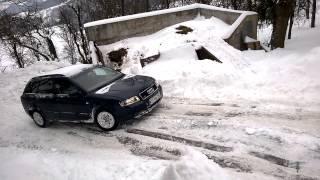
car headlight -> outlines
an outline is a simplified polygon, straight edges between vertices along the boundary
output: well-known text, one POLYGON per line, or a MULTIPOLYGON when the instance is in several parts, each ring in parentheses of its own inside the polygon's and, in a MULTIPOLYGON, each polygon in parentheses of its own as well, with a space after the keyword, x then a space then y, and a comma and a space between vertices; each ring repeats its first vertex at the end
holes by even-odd
POLYGON ((120 105, 123 107, 131 105, 140 101, 140 98, 137 96, 133 96, 135 97, 132 97, 123 101, 120 102, 120 105))

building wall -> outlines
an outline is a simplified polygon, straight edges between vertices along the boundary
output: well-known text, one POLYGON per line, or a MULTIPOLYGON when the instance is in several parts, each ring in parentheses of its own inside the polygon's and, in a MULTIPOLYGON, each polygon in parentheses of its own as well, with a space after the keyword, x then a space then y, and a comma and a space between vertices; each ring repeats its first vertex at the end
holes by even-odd
MULTIPOLYGON (((95 26, 86 27, 86 31, 88 39, 95 42, 99 45, 105 45, 109 44, 128 38, 147 35, 154 33, 160 30, 169 26, 194 19, 199 14, 208 18, 213 16, 218 18, 231 25, 241 16, 241 12, 228 11, 207 9, 199 8, 190 9, 181 11, 177 11, 169 13, 127 20, 95 26)), ((245 49, 245 45, 243 41, 246 36, 256 39, 257 37, 257 17, 256 13, 251 15, 247 15, 243 21, 237 25, 234 32, 230 36, 225 38, 225 41, 234 47, 241 50, 245 49)))

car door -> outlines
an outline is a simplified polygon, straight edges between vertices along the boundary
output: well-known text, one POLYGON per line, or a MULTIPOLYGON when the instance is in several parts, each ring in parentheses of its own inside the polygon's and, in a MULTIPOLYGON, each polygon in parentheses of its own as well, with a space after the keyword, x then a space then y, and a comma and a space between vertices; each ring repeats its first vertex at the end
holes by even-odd
POLYGON ((86 120, 90 119, 91 108, 89 104, 86 100, 86 96, 85 92, 71 82, 69 79, 65 78, 58 78, 60 79, 55 79, 55 88, 57 92, 56 97, 57 104, 59 105, 60 110, 59 119, 62 120, 70 121, 81 120, 86 120))
POLYGON ((43 78, 38 82, 38 86, 36 90, 36 92, 34 96, 36 109, 40 110, 48 120, 54 120, 58 119, 59 113, 59 107, 55 99, 55 92, 53 86, 54 82, 53 79, 49 78, 43 78))

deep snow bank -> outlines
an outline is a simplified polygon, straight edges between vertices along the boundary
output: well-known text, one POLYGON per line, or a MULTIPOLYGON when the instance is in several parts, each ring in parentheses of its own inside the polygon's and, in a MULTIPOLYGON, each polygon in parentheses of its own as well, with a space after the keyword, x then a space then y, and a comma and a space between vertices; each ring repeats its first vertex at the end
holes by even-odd
POLYGON ((229 86, 235 81, 239 81, 239 77, 251 72, 247 70, 248 64, 240 51, 227 44, 222 38, 225 33, 231 26, 218 19, 213 17, 209 19, 202 17, 197 17, 196 19, 178 24, 164 29, 154 34, 147 36, 127 39, 110 45, 99 47, 107 59, 107 53, 122 48, 128 48, 128 54, 122 66, 122 72, 130 74, 141 74, 155 77, 163 85, 165 96, 169 97, 198 98, 204 98, 215 99, 221 96, 217 91, 229 86), (198 60, 195 50, 202 46, 207 49, 223 63, 221 64, 211 60, 198 60), (148 56, 148 54, 154 54, 160 51, 160 58, 156 61, 142 68, 140 62, 140 58, 148 56), (177 34, 177 27, 182 25, 189 27, 194 30, 186 35, 177 34))
POLYGON ((180 158, 177 162, 173 162, 169 164, 169 166, 165 168, 165 169, 160 176, 161 177, 157 180, 226 180, 230 179, 224 170, 218 165, 212 161, 209 160, 205 155, 200 152, 197 151, 190 148, 189 148, 185 150, 185 155, 180 158))
POLYGON ((268 53, 261 51, 248 51, 242 52, 237 50, 225 43, 221 37, 231 27, 215 18, 207 19, 198 16, 196 19, 166 28, 154 34, 147 36, 127 39, 107 46, 100 47, 104 54, 122 47, 128 48, 128 54, 122 67, 123 72, 131 74, 139 74, 152 76, 159 80, 163 87, 165 96, 170 97, 208 99, 216 101, 235 101, 244 99, 257 102, 269 102, 306 105, 310 103, 319 104, 320 98, 319 63, 320 51, 319 28, 294 28, 293 40, 286 40, 286 49, 278 49, 268 53), (217 58, 223 62, 222 64, 209 60, 205 60, 199 61, 194 50, 201 46, 211 51, 217 58), (140 64, 140 58, 144 57, 148 54, 154 54, 154 52, 160 52, 160 58, 156 61, 142 68, 140 64), (191 27, 193 32, 183 35, 176 33, 176 27, 181 25, 191 27))
POLYGON ((299 103, 314 102, 319 105, 320 99, 320 70, 319 72, 320 64, 320 38, 319 34, 320 30, 319 27, 311 29, 309 28, 299 28, 297 27, 292 30, 294 30, 293 39, 286 41, 286 48, 282 49, 280 48, 268 53, 261 51, 248 51, 243 54, 247 56, 252 68, 256 72, 254 76, 244 78, 242 86, 239 83, 239 88, 244 96, 254 99, 262 98, 265 99, 280 99, 283 101, 290 101, 297 104, 299 103), (244 85, 246 83, 246 88, 244 85))

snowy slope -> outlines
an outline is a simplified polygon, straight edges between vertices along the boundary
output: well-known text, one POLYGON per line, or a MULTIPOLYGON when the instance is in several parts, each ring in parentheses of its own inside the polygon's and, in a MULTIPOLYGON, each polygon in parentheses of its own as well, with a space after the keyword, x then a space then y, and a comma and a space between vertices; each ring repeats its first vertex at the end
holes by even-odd
MULTIPOLYGON (((227 104, 220 106, 204 105, 210 101, 180 100, 176 101, 165 99, 158 110, 144 120, 138 121, 132 125, 128 124, 127 128, 146 128, 153 131, 164 131, 173 135, 178 135, 195 139, 200 139, 236 148, 234 152, 215 154, 228 162, 230 158, 235 160, 244 166, 252 167, 254 172, 248 173, 228 168, 222 168, 197 151, 203 152, 203 149, 190 150, 180 143, 171 143, 157 139, 130 135, 121 129, 111 133, 102 133, 92 126, 81 124, 65 124, 55 123, 46 129, 38 128, 23 111, 19 98, 27 81, 33 76, 43 74, 55 69, 70 65, 56 62, 40 62, 29 67, 0 75, 0 111, 1 115, 0 123, 0 179, 69 179, 73 180, 86 179, 117 179, 150 180, 182 180, 207 179, 214 180, 237 179, 241 180, 270 179, 276 179, 277 175, 293 174, 294 169, 282 168, 252 157, 248 157, 247 151, 254 149, 258 151, 270 148, 267 153, 272 152, 283 156, 283 153, 276 153, 280 145, 283 150, 292 146, 297 150, 283 157, 293 160, 300 160, 309 163, 303 164, 301 172, 306 175, 316 177, 318 168, 312 167, 312 163, 318 163, 317 159, 310 161, 311 156, 304 156, 311 151, 315 156, 319 146, 319 138, 311 134, 317 133, 316 120, 313 125, 314 130, 307 132, 303 131, 311 128, 305 125, 300 121, 289 120, 281 118, 284 114, 272 114, 273 110, 279 113, 278 106, 275 110, 266 106, 257 107, 255 113, 263 112, 268 114, 258 114, 261 121, 256 121, 254 114, 232 118, 228 118, 227 114, 250 110, 252 105, 244 102, 236 106, 227 104), (163 151, 155 151, 159 148, 179 149, 183 155, 176 157, 167 156, 163 151), (206 112, 214 112, 214 116, 200 116, 206 112), (276 117, 270 119, 268 113, 276 117), (284 130, 279 128, 279 124, 283 125, 284 130), (15 173, 18 168, 20 173, 15 173)), ((308 123, 313 120, 306 116, 308 123)))
POLYGON ((247 77, 246 80, 247 84, 251 83, 251 86, 245 89, 244 96, 252 96, 252 98, 275 99, 292 103, 300 103, 306 105, 305 103, 310 102, 317 104, 320 102, 320 84, 319 73, 320 63, 319 59, 320 55, 320 38, 318 35, 320 31, 319 27, 313 29, 307 28, 295 28, 294 31, 292 40, 286 40, 286 49, 278 49, 269 53, 249 51, 243 53, 249 58, 253 69, 256 73, 256 76, 252 77, 247 77))
MULTIPOLYGON (((205 156, 197 151, 188 148, 182 151, 181 158, 165 160, 134 155, 118 139, 127 134, 120 130, 113 133, 102 133, 97 129, 90 125, 76 124, 61 124, 57 123, 51 124, 50 128, 44 129, 38 128, 25 113, 20 102, 20 97, 25 85, 30 78, 36 75, 44 74, 55 69, 70 65, 66 63, 48 62, 40 62, 26 68, 6 73, 0 74, 0 113, 2 114, 0 122, 0 180, 45 179, 67 179, 71 180, 92 179, 104 179, 117 180, 121 179, 144 180, 167 180, 170 176, 170 180, 191 179, 225 180, 228 177, 235 177, 240 175, 232 171, 223 169, 205 156), (16 172, 18 168, 19 173, 16 172)), ((177 145, 181 150, 186 147, 182 145, 177 145)), ((244 173, 243 177, 251 177, 251 174, 245 175, 244 173)))

